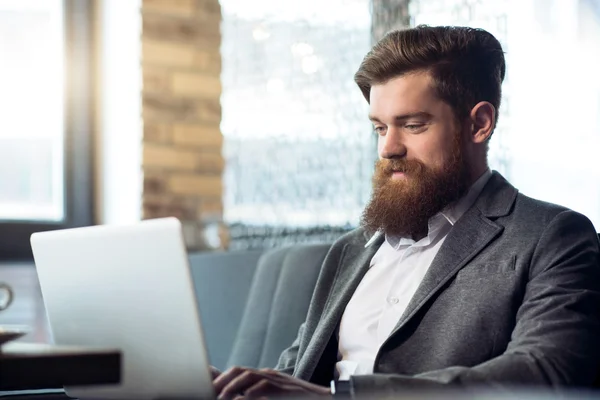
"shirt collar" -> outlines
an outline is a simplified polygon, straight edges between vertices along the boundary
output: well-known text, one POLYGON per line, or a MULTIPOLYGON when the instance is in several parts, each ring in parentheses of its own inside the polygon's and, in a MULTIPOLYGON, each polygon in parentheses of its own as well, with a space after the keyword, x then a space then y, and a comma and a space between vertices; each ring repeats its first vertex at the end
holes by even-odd
MULTIPOLYGON (((488 168, 475 182, 464 196, 454 203, 447 206, 442 211, 430 218, 428 225, 428 236, 434 231, 443 227, 444 223, 448 222, 453 226, 462 216, 475 202, 478 197, 481 193, 484 187, 492 175, 492 171, 488 168)), ((375 242, 384 233, 381 231, 377 231, 367 242, 364 247, 368 247, 375 242)), ((412 243, 412 239, 404 238, 400 238, 400 240, 394 241, 402 244, 407 241, 412 243)))
POLYGON ((475 202, 483 190, 484 187, 492 175, 492 171, 488 168, 475 182, 470 188, 466 195, 464 196, 456 202, 446 207, 441 213, 453 226, 462 216, 475 202))

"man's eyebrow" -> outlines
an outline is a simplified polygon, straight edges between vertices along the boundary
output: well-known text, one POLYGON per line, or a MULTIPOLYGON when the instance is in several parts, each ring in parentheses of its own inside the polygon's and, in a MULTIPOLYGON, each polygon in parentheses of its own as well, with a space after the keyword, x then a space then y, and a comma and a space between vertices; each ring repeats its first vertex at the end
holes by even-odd
MULTIPOLYGON (((402 121, 413 118, 422 118, 429 119, 433 117, 433 115, 427 112, 414 112, 416 113, 411 113, 399 115, 393 118, 397 121, 402 121)), ((372 115, 369 115, 369 120, 373 121, 374 122, 381 122, 378 118, 372 115)))

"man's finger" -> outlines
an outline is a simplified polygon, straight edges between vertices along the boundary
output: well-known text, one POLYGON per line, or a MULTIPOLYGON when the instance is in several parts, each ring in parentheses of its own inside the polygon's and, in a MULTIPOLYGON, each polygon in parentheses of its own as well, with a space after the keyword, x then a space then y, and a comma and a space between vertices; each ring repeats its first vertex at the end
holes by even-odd
POLYGON ((210 366, 210 370, 213 382, 219 375, 221 375, 221 371, 215 367, 214 366, 210 366))
POLYGON ((250 369, 239 367, 234 367, 220 374, 217 378, 213 380, 213 386, 216 394, 218 395, 222 392, 223 388, 227 386, 230 382, 245 372, 250 369))
POLYGON ((287 374, 278 371, 273 369, 265 368, 267 369, 260 369, 258 372, 262 374, 272 381, 278 382, 284 385, 292 387, 298 387, 303 388, 309 391, 315 387, 315 385, 303 380, 299 379, 287 374))
POLYGON ((256 384, 244 391, 244 395, 248 398, 254 399, 263 396, 270 396, 283 393, 287 391, 287 393, 292 393, 294 388, 290 387, 285 388, 287 386, 278 382, 270 381, 266 379, 262 379, 256 383, 256 384))
POLYGON ((331 389, 313 384, 309 382, 299 379, 287 374, 271 369, 266 369, 260 369, 259 372, 267 376, 269 380, 281 383, 282 384, 291 389, 300 388, 308 392, 323 394, 327 393, 331 389))
POLYGON ((220 392, 219 397, 221 399, 228 399, 243 393, 254 385, 260 380, 264 379, 264 376, 254 370, 250 370, 245 371, 241 374, 231 380, 228 384, 224 386, 220 392))

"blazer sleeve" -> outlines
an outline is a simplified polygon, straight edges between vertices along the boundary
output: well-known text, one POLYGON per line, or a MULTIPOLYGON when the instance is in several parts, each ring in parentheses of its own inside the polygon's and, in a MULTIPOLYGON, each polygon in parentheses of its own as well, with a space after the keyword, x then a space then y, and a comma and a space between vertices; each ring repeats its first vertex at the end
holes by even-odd
POLYGON ((278 363, 275 369, 281 372, 291 375, 293 374, 295 368, 298 355, 299 348, 305 327, 305 323, 301 323, 298 334, 292 345, 283 351, 279 358, 278 363))
POLYGON ((553 218, 542 234, 532 256, 529 278, 522 303, 516 314, 516 324, 509 344, 504 354, 472 367, 457 366, 428 372, 413 376, 386 374, 376 374, 351 377, 351 389, 355 396, 361 397, 375 391, 379 395, 389 395, 415 387, 434 387, 442 385, 469 385, 495 387, 506 387, 522 385, 567 386, 591 386, 600 367, 600 282, 600 245, 594 227, 587 218, 573 211, 564 211, 553 218))

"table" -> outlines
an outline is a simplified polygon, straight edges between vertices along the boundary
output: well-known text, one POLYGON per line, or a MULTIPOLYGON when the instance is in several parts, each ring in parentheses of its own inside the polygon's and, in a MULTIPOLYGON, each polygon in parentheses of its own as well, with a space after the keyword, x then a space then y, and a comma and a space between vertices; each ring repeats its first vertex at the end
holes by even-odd
POLYGON ((8 391, 61 388, 65 385, 85 385, 119 383, 121 378, 121 353, 118 349, 93 348, 74 346, 58 346, 52 345, 14 342, 3 345, 0 349, 0 391, 8 391))

